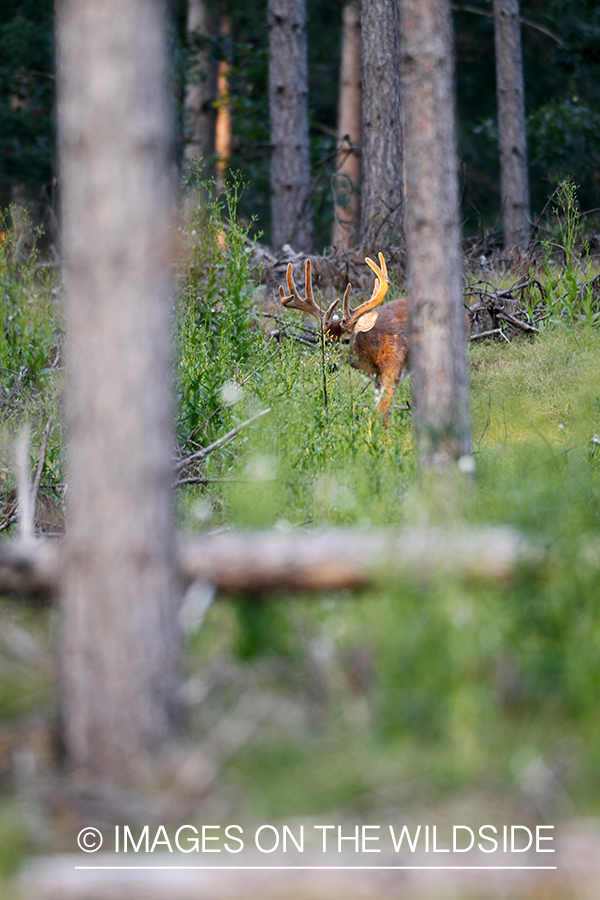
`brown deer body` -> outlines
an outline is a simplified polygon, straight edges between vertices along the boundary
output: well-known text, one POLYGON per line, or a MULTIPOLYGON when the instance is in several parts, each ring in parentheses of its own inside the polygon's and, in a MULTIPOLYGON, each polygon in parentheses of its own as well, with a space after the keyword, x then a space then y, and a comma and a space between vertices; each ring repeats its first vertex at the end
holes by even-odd
POLYGON ((409 302, 407 297, 398 298, 385 304, 375 312, 374 308, 382 303, 389 286, 385 261, 381 252, 379 256, 380 267, 367 257, 366 261, 377 277, 371 298, 352 312, 349 307, 350 283, 346 289, 342 302, 342 319, 332 317, 339 302, 338 297, 325 312, 313 300, 310 259, 306 261, 305 298, 300 297, 293 280, 291 263, 287 270, 287 283, 290 294, 286 296, 281 286, 279 290, 282 304, 288 308, 298 309, 316 317, 327 339, 349 343, 349 361, 351 366, 374 378, 381 391, 376 409, 385 421, 388 416, 396 388, 407 365, 409 346, 408 332, 409 324, 409 302))

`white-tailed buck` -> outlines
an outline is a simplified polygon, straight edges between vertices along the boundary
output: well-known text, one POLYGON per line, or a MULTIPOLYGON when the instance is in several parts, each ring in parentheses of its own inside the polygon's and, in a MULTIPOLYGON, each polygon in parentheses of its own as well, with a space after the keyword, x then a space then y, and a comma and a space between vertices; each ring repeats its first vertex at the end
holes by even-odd
POLYGON ((376 275, 376 281, 371 298, 352 312, 349 306, 351 284, 347 285, 342 300, 342 318, 334 317, 334 312, 340 301, 338 297, 325 312, 315 302, 312 289, 310 259, 306 259, 305 278, 305 298, 301 297, 295 285, 292 274, 292 265, 288 264, 286 277, 289 295, 285 294, 283 287, 279 288, 281 301, 284 307, 296 309, 314 316, 318 321, 326 338, 338 341, 348 338, 350 346, 349 362, 355 368, 374 378, 382 390, 377 406, 377 411, 383 418, 387 418, 397 385, 407 364, 409 345, 408 335, 409 317, 409 302, 407 296, 392 300, 375 312, 374 308, 381 304, 389 288, 386 265, 383 254, 379 253, 380 266, 367 257, 366 262, 376 275))

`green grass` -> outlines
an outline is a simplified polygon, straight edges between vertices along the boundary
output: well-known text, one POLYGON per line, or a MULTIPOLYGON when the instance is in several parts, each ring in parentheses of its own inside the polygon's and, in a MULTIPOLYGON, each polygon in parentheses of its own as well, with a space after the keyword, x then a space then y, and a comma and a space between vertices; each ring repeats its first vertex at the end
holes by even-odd
MULTIPOLYGON (((230 656, 250 677, 268 663, 275 672, 260 688, 275 692, 296 711, 294 727, 272 721, 229 766, 228 777, 255 811, 272 816, 315 814, 329 808, 374 809, 390 784, 405 783, 422 799, 429 791, 454 792, 492 785, 513 791, 529 765, 540 759, 561 771, 559 782, 581 812, 593 812, 600 798, 598 703, 600 696, 600 472, 589 438, 600 432, 600 334, 592 329, 564 326, 532 339, 470 348, 473 424, 478 469, 474 485, 465 481, 455 520, 478 526, 501 523, 516 526, 544 549, 546 562, 537 572, 524 572, 510 584, 493 587, 445 580, 426 588, 404 583, 384 586, 353 598, 345 594, 319 598, 280 598, 271 605, 217 604, 190 645, 190 670, 211 670, 215 640, 219 657, 230 656)), ((333 524, 410 524, 422 518, 422 497, 414 484, 409 412, 398 409, 388 432, 382 431, 371 410, 370 388, 360 396, 361 377, 342 368, 332 380, 328 427, 323 416, 318 357, 291 345, 268 367, 259 398, 272 406, 272 413, 250 430, 226 471, 247 481, 210 487, 221 503, 215 522, 252 527, 288 523, 333 524)), ((399 401, 408 397, 408 386, 401 386, 399 401)))

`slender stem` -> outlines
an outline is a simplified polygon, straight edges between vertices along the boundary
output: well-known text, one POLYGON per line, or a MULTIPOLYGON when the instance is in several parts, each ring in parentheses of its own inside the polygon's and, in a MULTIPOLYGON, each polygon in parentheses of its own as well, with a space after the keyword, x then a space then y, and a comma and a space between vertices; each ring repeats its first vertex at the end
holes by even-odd
POLYGON ((323 401, 325 410, 327 411, 328 407, 327 382, 326 371, 325 344, 325 335, 322 323, 321 322, 320 328, 321 350, 322 371, 323 385, 323 401))

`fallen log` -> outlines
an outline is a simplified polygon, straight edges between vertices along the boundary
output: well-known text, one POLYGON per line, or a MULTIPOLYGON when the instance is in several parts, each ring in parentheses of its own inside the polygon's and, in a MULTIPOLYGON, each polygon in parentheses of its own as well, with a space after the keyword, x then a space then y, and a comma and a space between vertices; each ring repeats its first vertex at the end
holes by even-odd
MULTIPOLYGON (((540 556, 522 534, 508 527, 449 530, 438 528, 418 528, 399 531, 381 530, 331 529, 311 532, 297 531, 228 532, 194 538, 181 538, 179 544, 179 568, 184 581, 189 584, 197 580, 209 581, 220 592, 256 595, 271 591, 323 591, 360 588, 392 580, 426 581, 439 576, 450 575, 464 579, 506 580, 514 576, 521 565, 535 563, 540 556)), ((6 594, 39 594, 47 596, 59 592, 63 566, 63 547, 61 541, 37 539, 26 543, 6 543, 0 546, 0 592, 6 594)))

